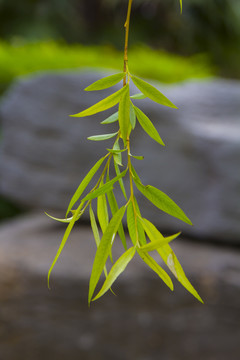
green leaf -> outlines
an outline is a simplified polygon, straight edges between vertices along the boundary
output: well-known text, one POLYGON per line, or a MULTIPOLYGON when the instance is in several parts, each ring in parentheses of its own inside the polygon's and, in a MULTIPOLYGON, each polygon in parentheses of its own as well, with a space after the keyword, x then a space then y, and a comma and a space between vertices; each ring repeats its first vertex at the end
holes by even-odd
POLYGON ((126 87, 121 88, 121 89, 109 96, 92 106, 85 110, 79 113, 72 115, 69 116, 73 117, 83 117, 92 115, 106 110, 114 106, 119 102, 121 97, 126 91, 126 87))
POLYGON ((80 197, 84 191, 95 174, 105 159, 108 155, 107 155, 103 157, 95 164, 84 178, 78 187, 71 200, 69 204, 67 209, 66 216, 66 218, 69 212, 77 201, 78 201, 80 197))
POLYGON ((113 86, 120 82, 124 77, 126 75, 123 71, 122 73, 120 73, 108 76, 101 79, 95 82, 86 88, 85 87, 85 91, 89 91, 102 90, 113 86))
POLYGON ((97 294, 93 300, 93 301, 96 300, 105 294, 110 288, 120 274, 125 270, 127 266, 134 256, 136 251, 137 250, 133 247, 132 247, 126 251, 115 263, 109 273, 101 289, 98 294, 97 294))
POLYGON ((90 279, 89 290, 88 303, 90 304, 94 292, 102 272, 106 262, 109 255, 117 232, 125 212, 125 205, 116 212, 110 221, 106 230, 103 235, 96 253, 94 261, 91 275, 90 279))
POLYGON ((118 152, 113 155, 114 161, 114 162, 120 166, 122 166, 122 156, 120 151, 119 140, 120 139, 117 139, 114 144, 113 149, 114 150, 118 152))
POLYGON ((106 134, 91 136, 87 138, 88 140, 97 141, 101 141, 106 140, 112 138, 118 134, 118 132, 116 132, 114 133, 106 134))
POLYGON ((151 242, 141 248, 142 251, 147 251, 147 252, 156 250, 160 247, 167 244, 171 241, 175 239, 181 234, 180 232, 171 236, 167 237, 164 238, 162 234, 159 231, 151 222, 146 219, 141 219, 142 224, 144 229, 148 236, 151 241, 151 242))
MULTIPOLYGON (((122 178, 119 179, 119 184, 123 194, 126 200, 128 200, 127 197, 126 192, 122 178)), ((115 170, 117 175, 119 176, 120 172, 118 165, 115 161, 114 164, 115 170)))
POLYGON ((138 160, 143 160, 144 158, 144 156, 137 156, 130 154, 130 156, 138 160))
POLYGON ((103 124, 107 124, 116 122, 118 119, 118 111, 116 112, 100 123, 103 124))
POLYGON ((136 200, 134 199, 135 210, 137 215, 136 217, 135 214, 134 209, 133 202, 129 202, 127 210, 127 224, 130 237, 134 246, 137 243, 144 245, 146 244, 146 239, 143 227, 137 216, 141 216, 136 200))
POLYGON ((158 208, 163 211, 170 215, 175 217, 189 224, 189 225, 193 225, 192 224, 190 220, 176 203, 169 197, 164 193, 158 189, 150 185, 145 186, 140 183, 139 181, 134 178, 133 178, 137 188, 142 194, 158 208))
POLYGON ((133 105, 130 101, 130 122, 132 129, 134 129, 136 124, 136 116, 133 105))
POLYGON ((168 99, 158 90, 154 87, 148 83, 138 77, 132 76, 132 79, 137 88, 147 97, 156 102, 162 105, 177 109, 177 107, 168 99))
POLYGON ((170 246, 170 245, 167 244, 157 250, 157 251, 170 270, 181 284, 195 297, 201 302, 203 303, 203 301, 198 293, 192 285, 186 276, 184 271, 181 266, 176 256, 170 246))
MULTIPOLYGON (((57 221, 59 222, 66 223, 70 223, 73 218, 73 216, 68 218, 64 218, 64 219, 54 217, 45 212, 46 215, 52 219, 57 221)), ((78 220, 82 214, 82 212, 80 212, 77 219, 78 220)))
POLYGON ((138 253, 144 262, 158 275, 171 290, 173 290, 173 284, 171 279, 169 276, 160 266, 150 255, 145 252, 143 252, 139 249, 138 248, 138 253))
MULTIPOLYGON (((99 233, 98 228, 95 217, 94 212, 93 212, 91 204, 89 206, 90 221, 93 233, 97 248, 98 248, 99 244, 100 244, 100 237, 99 233)), ((107 278, 107 270, 105 265, 104 267, 104 273, 107 278)))
POLYGON ((140 183, 141 183, 141 181, 133 166, 131 164, 131 172, 133 176, 134 179, 140 183))
POLYGON ((138 238, 136 228, 135 217, 134 212, 133 205, 132 201, 130 201, 127 208, 127 223, 129 235, 132 241, 133 245, 136 245, 137 239, 138 238))
POLYGON ((146 97, 143 93, 140 93, 130 96, 130 98, 135 99, 145 99, 146 97))
MULTIPOLYGON (((109 221, 109 219, 107 205, 105 194, 98 196, 97 201, 97 214, 100 226, 102 230, 102 233, 104 233, 108 225, 109 221)), ((103 185, 103 180, 100 184, 100 187, 104 186, 103 185)))
POLYGON ((111 190, 112 190, 114 183, 116 183, 120 179, 125 176, 128 169, 127 169, 120 173, 119 171, 119 175, 114 178, 108 182, 101 186, 97 189, 91 192, 83 198, 83 201, 86 201, 91 200, 97 197, 106 193, 111 190))
MULTIPOLYGON (((112 216, 119 210, 118 205, 115 197, 113 191, 109 191, 107 194, 107 196, 109 204, 111 210, 112 216)), ((118 231, 119 236, 122 242, 124 249, 127 250, 126 238, 125 235, 124 231, 123 226, 124 225, 120 224, 118 231)), ((109 179, 108 180, 109 182, 109 179)))
POLYGON ((81 203, 75 212, 72 219, 68 225, 58 250, 53 261, 48 273, 48 288, 50 288, 49 282, 50 280, 50 276, 53 269, 64 247, 68 238, 75 223, 79 217, 79 215, 83 206, 84 202, 81 202, 81 203))
POLYGON ((180 11, 182 15, 182 0, 180 0, 180 11))
POLYGON ((142 127, 147 134, 161 145, 165 146, 165 144, 163 142, 156 129, 150 120, 140 109, 135 106, 134 105, 134 109, 137 116, 139 122, 142 127))
POLYGON ((126 90, 122 96, 119 103, 119 124, 122 140, 123 138, 124 145, 126 145, 126 142, 128 134, 129 129, 130 115, 130 101, 129 86, 128 84, 125 86, 126 90))
POLYGON ((107 148, 107 149, 110 153, 117 154, 124 152, 128 149, 127 148, 120 150, 122 149, 111 149, 107 148))
POLYGON ((100 243, 100 237, 96 221, 94 213, 92 209, 92 207, 90 203, 89 210, 90 220, 93 233, 95 240, 97 248, 98 247, 100 243))

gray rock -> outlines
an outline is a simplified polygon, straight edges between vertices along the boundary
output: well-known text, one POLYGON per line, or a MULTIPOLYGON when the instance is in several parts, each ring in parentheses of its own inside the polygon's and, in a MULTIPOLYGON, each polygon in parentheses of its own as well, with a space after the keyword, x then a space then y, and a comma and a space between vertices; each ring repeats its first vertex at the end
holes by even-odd
MULTIPOLYGON (((238 360, 240 356, 239 340, 240 336, 240 308, 239 304, 240 288, 240 252, 196 243, 189 243, 180 238, 172 245, 187 274, 205 301, 205 305, 200 304, 175 281, 175 289, 173 293, 137 258, 130 264, 114 286, 116 297, 109 293, 88 308, 87 303, 88 282, 95 250, 94 240, 89 227, 75 227, 61 256, 53 271, 51 279, 51 292, 47 288, 47 272, 59 244, 64 228, 59 226, 43 215, 33 214, 0 225, 0 338, 1 358, 5 360, 79 359, 90 360, 96 359, 137 360, 203 360, 238 360)), ((114 247, 114 259, 123 250, 116 240, 114 247)))
MULTIPOLYGON (((141 102, 136 101, 153 121, 167 147, 162 147, 147 137, 139 127, 136 128, 136 135, 132 141, 132 153, 145 156, 144 162, 135 161, 137 170, 144 184, 151 184, 161 189, 180 205, 195 225, 191 227, 171 217, 162 213, 138 195, 145 217, 151 219, 164 231, 176 231, 180 229, 191 236, 231 243, 240 241, 240 172, 239 168, 240 154, 240 124, 239 120, 240 108, 240 83, 228 80, 211 79, 207 81, 192 81, 170 86, 156 84, 179 108, 179 110, 168 109, 147 99, 141 102)), ((113 112, 112 110, 87 118, 71 118, 67 115, 76 113, 102 99, 110 90, 89 93, 82 91, 86 86, 105 74, 100 72, 47 73, 21 80, 12 87, 3 100, 0 110, 3 128, 3 138, 1 146, 0 177, 0 191, 20 204, 32 209, 64 212, 73 193, 83 177, 100 156, 105 153, 105 148, 111 146, 112 141, 95 143, 86 140, 86 136, 114 131, 115 125, 99 125, 100 121, 113 112)))

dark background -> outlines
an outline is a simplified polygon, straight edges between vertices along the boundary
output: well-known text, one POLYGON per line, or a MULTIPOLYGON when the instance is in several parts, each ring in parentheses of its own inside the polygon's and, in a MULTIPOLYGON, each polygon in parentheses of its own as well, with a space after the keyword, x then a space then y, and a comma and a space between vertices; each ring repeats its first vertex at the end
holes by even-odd
MULTIPOLYGON (((131 24, 131 44, 144 43, 156 48, 165 49, 170 52, 187 56, 199 53, 207 53, 220 76, 240 78, 240 5, 238 0, 183 0, 183 15, 179 17, 179 0, 134 0, 131 24)), ((123 47, 123 20, 126 16, 127 0, 22 0, 18 2, 11 0, 0 0, 0 38, 10 41, 18 36, 30 41, 49 39, 62 40, 68 43, 97 44, 111 44, 120 49, 123 47)))

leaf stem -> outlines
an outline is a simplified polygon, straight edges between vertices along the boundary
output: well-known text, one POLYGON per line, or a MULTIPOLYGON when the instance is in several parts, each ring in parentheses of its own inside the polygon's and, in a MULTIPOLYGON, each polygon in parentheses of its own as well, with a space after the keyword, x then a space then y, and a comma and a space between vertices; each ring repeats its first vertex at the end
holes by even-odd
MULTIPOLYGON (((123 69, 125 73, 127 73, 128 69, 128 45, 129 33, 130 17, 131 13, 132 3, 133 0, 129 0, 128 5, 127 16, 126 21, 124 25, 125 29, 125 38, 124 55, 124 69, 123 69)), ((123 86, 125 86, 127 82, 127 76, 126 74, 124 78, 123 81, 123 86)))

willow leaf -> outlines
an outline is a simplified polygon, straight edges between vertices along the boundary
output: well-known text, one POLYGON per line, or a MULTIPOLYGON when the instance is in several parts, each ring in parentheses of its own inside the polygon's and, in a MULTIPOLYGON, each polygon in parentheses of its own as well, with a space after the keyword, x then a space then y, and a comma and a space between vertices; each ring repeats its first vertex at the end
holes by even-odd
MULTIPOLYGON (((52 216, 45 212, 46 215, 52 219, 59 222, 66 223, 70 223, 73 218, 73 215, 72 217, 61 219, 63 218, 57 218, 52 216)), ((81 212, 80 212, 77 219, 78 220, 82 214, 81 212)))
POLYGON ((177 107, 168 99, 158 90, 154 87, 145 81, 137 77, 133 76, 132 75, 132 79, 137 88, 147 97, 156 102, 162 105, 177 109, 177 107))
POLYGON ((103 124, 107 124, 116 122, 118 119, 118 111, 116 112, 100 123, 103 124))
POLYGON ((148 236, 151 241, 151 242, 141 248, 142 251, 153 251, 164 245, 168 244, 171 241, 175 239, 181 234, 180 232, 171 236, 167 237, 164 237, 152 223, 146 219, 141 219, 142 224, 144 229, 148 236))
POLYGON ((127 137, 128 135, 130 118, 129 114, 130 110, 130 101, 129 86, 128 83, 125 87, 126 89, 120 100, 119 105, 119 125, 121 133, 121 136, 125 146, 126 144, 127 137))
POLYGON ((77 209, 74 214, 72 219, 68 225, 63 237, 63 238, 57 252, 50 268, 48 274, 48 288, 50 288, 49 282, 50 280, 50 276, 53 269, 64 247, 68 238, 75 223, 79 217, 79 215, 83 206, 83 202, 82 202, 77 209))
POLYGON ((140 250, 138 250, 138 253, 144 262, 158 275, 171 290, 173 290, 173 284, 171 279, 167 273, 161 267, 149 254, 140 250))
MULTIPOLYGON (((94 212, 93 212, 91 204, 90 203, 89 210, 90 220, 91 226, 93 233, 97 248, 98 248, 99 244, 100 244, 100 237, 99 233, 98 228, 95 217, 94 212)), ((105 265, 104 267, 104 271, 106 278, 107 276, 107 270, 105 265)))
MULTIPOLYGON (((119 179, 119 184, 123 194, 126 200, 128 200, 127 197, 125 188, 122 178, 119 179)), ((117 175, 119 176, 120 172, 118 165, 115 161, 114 164, 115 170, 117 175)))
POLYGON ((69 212, 77 201, 78 201, 80 197, 84 191, 95 174, 107 156, 106 156, 104 157, 103 157, 95 164, 84 178, 78 187, 71 200, 69 204, 67 209, 66 216, 66 218, 69 212))
POLYGON ((70 116, 75 117, 83 117, 92 115, 106 110, 114 106, 119 102, 121 97, 126 91, 125 87, 121 88, 121 89, 109 96, 92 106, 85 110, 81 112, 70 116))
POLYGON ((184 271, 176 256, 170 246, 170 245, 167 244, 162 247, 160 247, 157 251, 170 270, 181 284, 195 297, 201 302, 203 303, 203 301, 198 293, 192 285, 186 276, 184 271))
MULTIPOLYGON (((97 214, 100 226, 102 230, 102 233, 104 233, 108 225, 109 221, 108 210, 107 205, 106 198, 105 194, 98 196, 97 201, 97 214)), ((103 182, 101 182, 100 184, 101 188, 103 186, 103 182)))
POLYGON ((118 132, 116 132, 114 133, 106 134, 91 136, 87 138, 88 140, 97 141, 101 141, 106 140, 112 138, 118 134, 118 132))
POLYGON ((120 82, 123 78, 124 78, 125 74, 124 72, 120 73, 119 73, 102 78, 103 79, 98 80, 86 88, 85 87, 85 91, 89 91, 102 90, 113 86, 120 82))
POLYGON ((130 96, 131 99, 140 99, 138 100, 142 99, 145 99, 146 97, 143 93, 140 93, 130 96))
POLYGON ((145 186, 138 181, 134 177, 134 181, 139 191, 150 201, 158 208, 163 211, 170 215, 179 219, 189 224, 189 225, 193 225, 192 224, 190 220, 185 214, 181 208, 169 197, 163 192, 156 188, 150 185, 145 186))
POLYGON ((83 199, 83 201, 86 201, 91 200, 97 197, 106 193, 111 190, 115 182, 116 183, 120 179, 126 175, 127 169, 120 173, 119 171, 119 175, 114 178, 108 182, 101 186, 97 189, 91 192, 86 196, 83 199))
POLYGON ((130 112, 129 114, 130 118, 130 122, 132 129, 134 129, 136 125, 136 116, 133 105, 130 101, 130 112))
POLYGON ((182 0, 180 0, 180 9, 182 15, 182 0))
POLYGON ((130 238, 132 241, 133 245, 135 245, 137 241, 137 233, 135 221, 135 217, 134 212, 133 205, 132 201, 130 201, 127 208, 127 222, 128 230, 130 238))
POLYGON ((139 220, 139 216, 141 216, 138 206, 135 199, 134 200, 134 206, 132 201, 128 203, 127 214, 127 224, 130 237, 134 246, 137 243, 143 245, 147 244, 146 243, 146 239, 143 227, 140 221, 139 220), (135 214, 136 211, 136 216, 135 214))
POLYGON ((130 153, 130 156, 138 160, 143 160, 144 158, 144 156, 139 156, 131 155, 130 153))
POLYGON ((114 150, 118 152, 114 153, 113 158, 114 158, 114 162, 120 166, 122 166, 122 157, 119 144, 119 139, 117 139, 114 144, 113 149, 114 150))
POLYGON ((137 250, 133 247, 132 247, 126 251, 116 262, 113 266, 108 275, 101 289, 94 299, 92 300, 96 300, 105 294, 110 288, 120 274, 125 270, 127 266, 134 256, 136 251, 137 250))
POLYGON ((140 109, 135 106, 134 105, 134 109, 137 116, 139 122, 142 127, 147 134, 161 145, 165 146, 165 145, 162 140, 156 129, 150 120, 140 109))
MULTIPOLYGON (((115 197, 113 191, 109 191, 107 194, 107 196, 109 204, 111 210, 112 216, 119 210, 118 205, 115 197)), ((118 231, 119 236, 122 242, 124 249, 127 250, 126 238, 125 235, 124 231, 123 226, 124 225, 120 224, 118 231)))
POLYGON ((94 259, 92 271, 90 279, 89 290, 88 303, 90 304, 94 292, 106 262, 109 255, 117 232, 125 212, 125 205, 116 212, 110 221, 106 230, 103 235, 98 248, 96 252, 95 259, 94 259))

